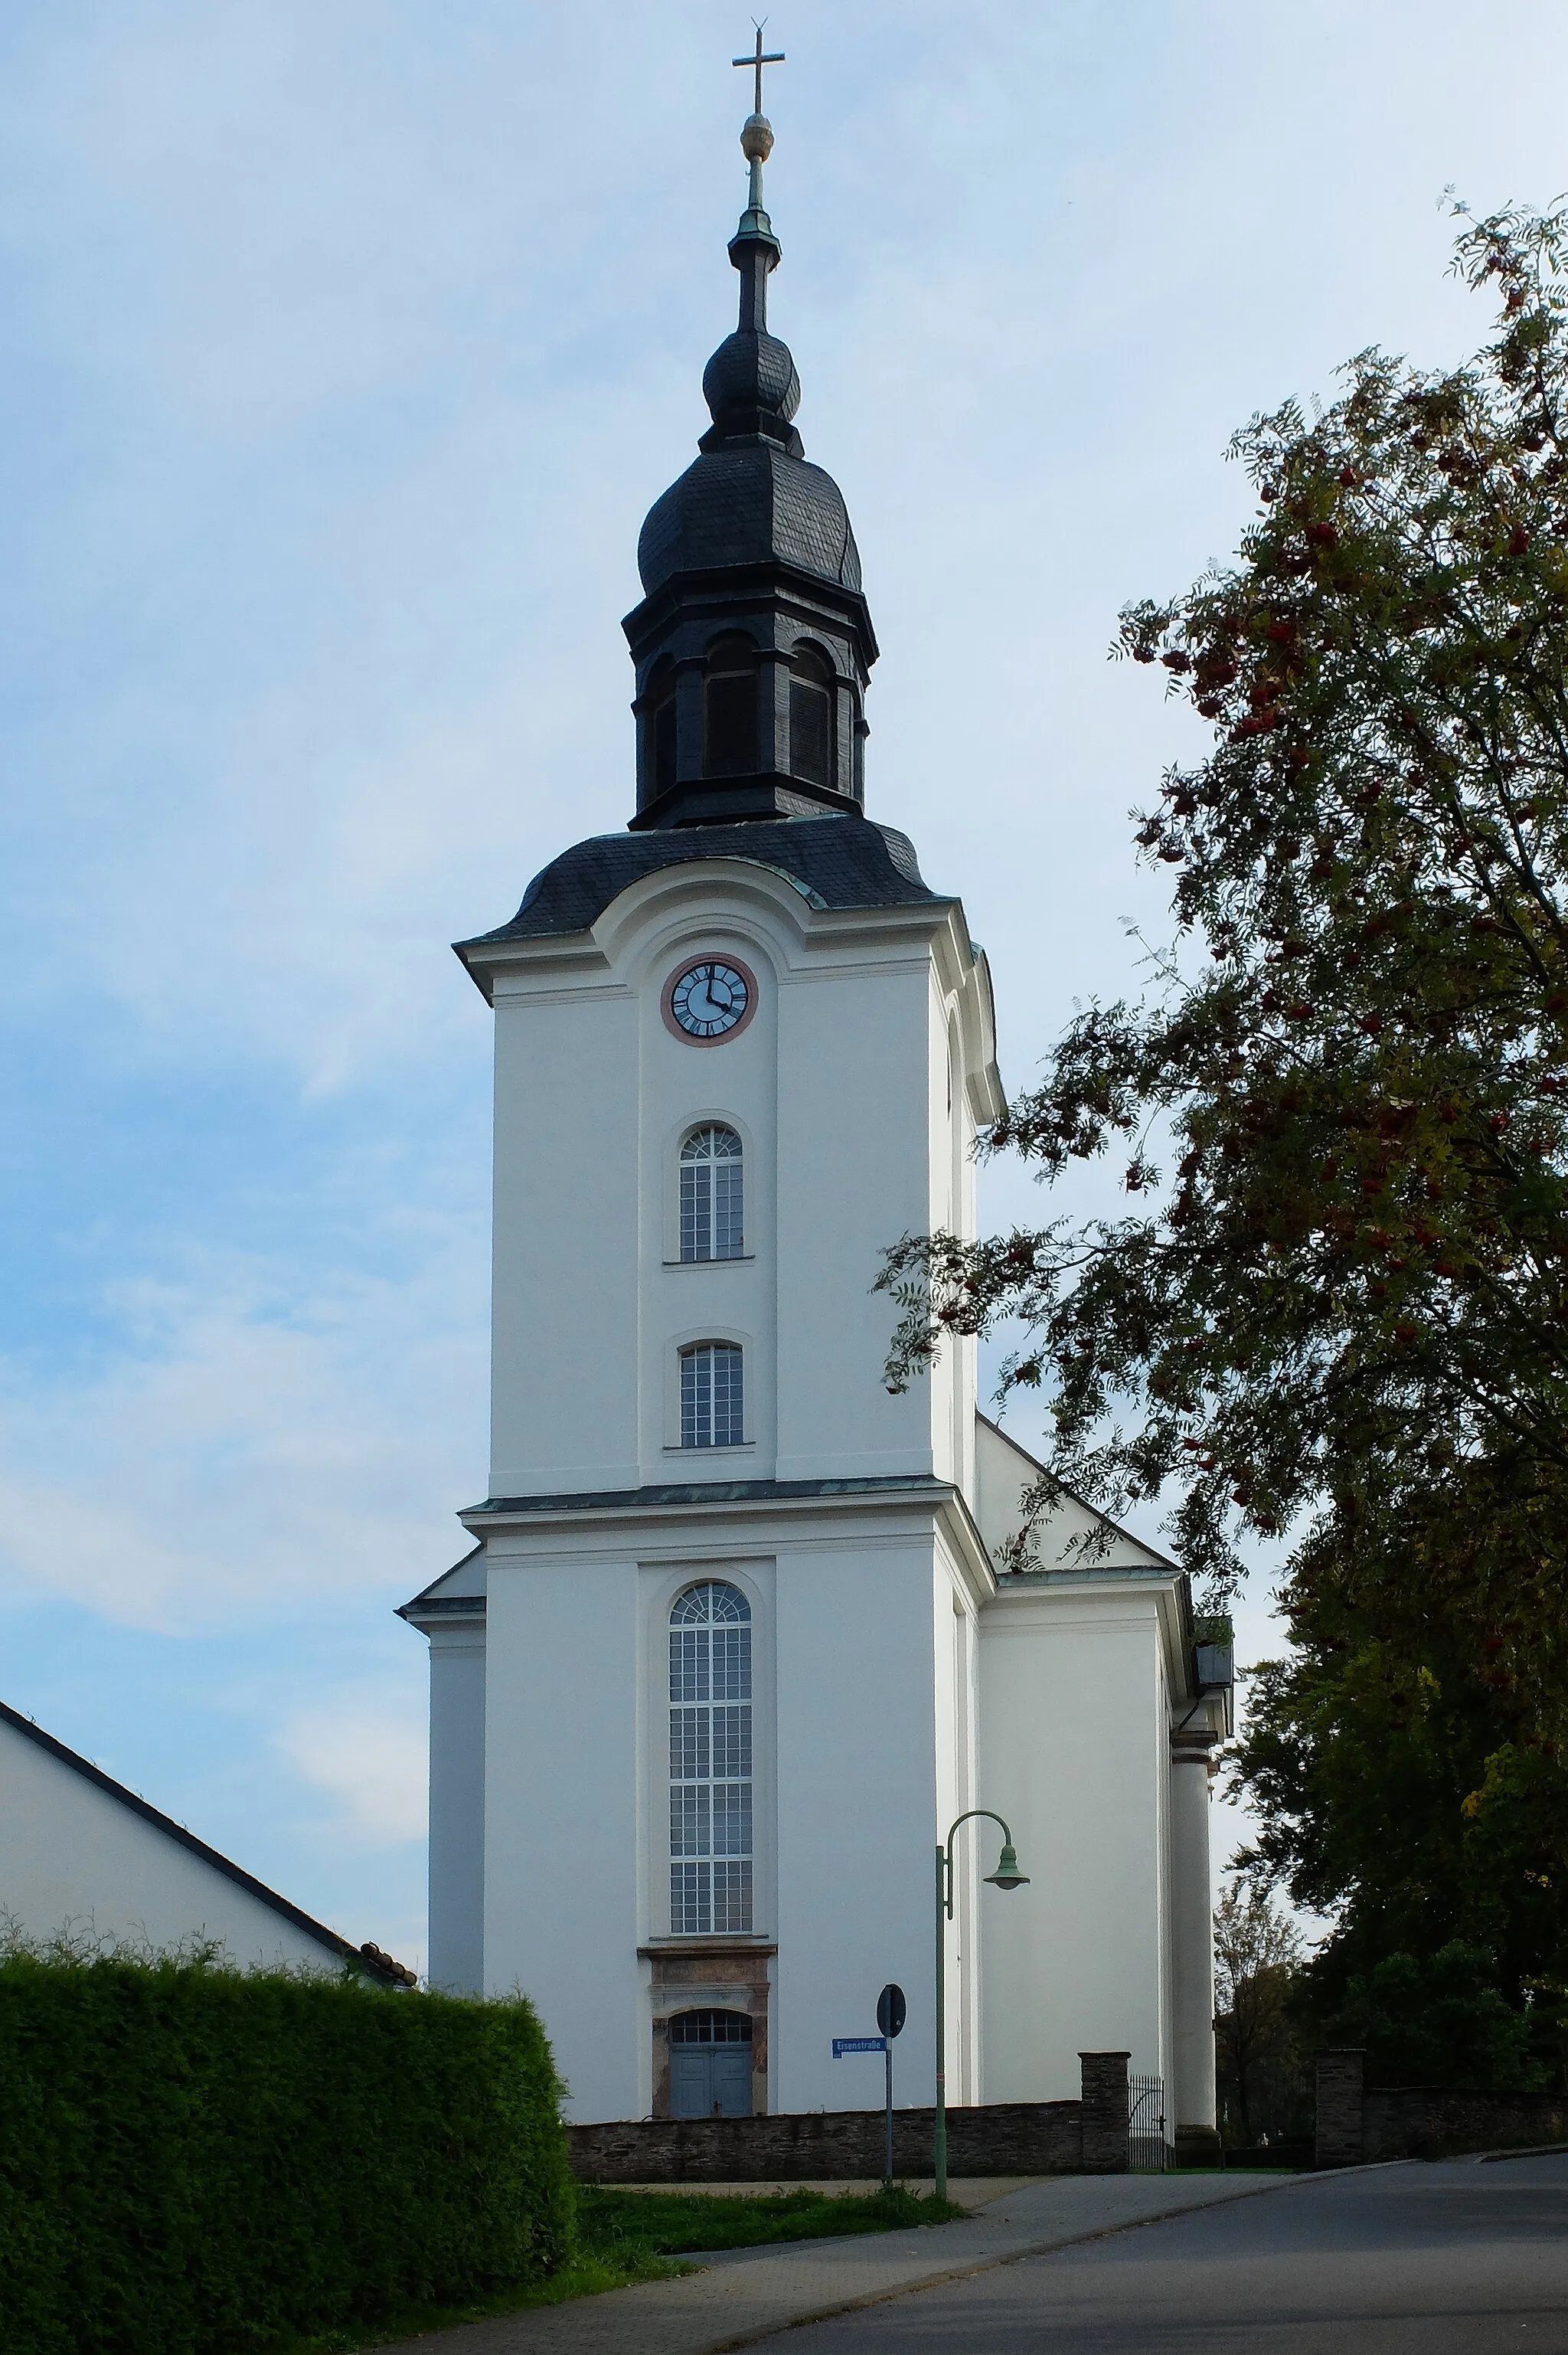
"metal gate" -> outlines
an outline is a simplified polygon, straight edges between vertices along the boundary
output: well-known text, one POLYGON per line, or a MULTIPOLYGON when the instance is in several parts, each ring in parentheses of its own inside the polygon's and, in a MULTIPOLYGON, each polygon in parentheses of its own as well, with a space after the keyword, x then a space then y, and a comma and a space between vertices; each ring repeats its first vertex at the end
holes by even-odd
POLYGON ((1128 2081, 1128 2163, 1129 2171, 1163 2173, 1169 2163, 1162 2078, 1156 2076, 1130 2075, 1128 2081))

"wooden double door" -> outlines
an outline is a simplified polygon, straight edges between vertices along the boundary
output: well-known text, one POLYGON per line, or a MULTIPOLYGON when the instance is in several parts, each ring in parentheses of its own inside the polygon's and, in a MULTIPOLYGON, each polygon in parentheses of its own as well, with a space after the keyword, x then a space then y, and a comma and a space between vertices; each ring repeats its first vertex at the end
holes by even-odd
POLYGON ((678 2015, 671 2021, 671 2115, 675 2118, 752 2115, 752 2023, 747 2014, 709 2009, 678 2015))

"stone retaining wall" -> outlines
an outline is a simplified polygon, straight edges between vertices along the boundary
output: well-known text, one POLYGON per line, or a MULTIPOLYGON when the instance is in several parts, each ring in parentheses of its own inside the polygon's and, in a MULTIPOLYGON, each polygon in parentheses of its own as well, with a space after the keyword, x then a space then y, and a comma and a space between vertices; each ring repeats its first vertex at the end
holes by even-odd
POLYGON ((1469 2091, 1442 2088, 1367 2090, 1363 2109, 1363 2158, 1370 2161, 1568 2141, 1568 2098, 1543 2093, 1469 2091))
POLYGON ((1365 2052, 1352 2050, 1320 2054, 1317 2062, 1316 2164, 1325 2167, 1568 2141, 1568 2097, 1552 2094, 1439 2088, 1367 2089, 1364 2083, 1365 2052))
MULTIPOLYGON (((572 2169, 579 2179, 600 2184, 881 2179, 885 2158, 885 2112, 853 2111, 694 2120, 648 2120, 572 2126, 567 2128, 572 2169)), ((1070 2100, 1051 2103, 996 2105, 948 2110, 948 2167, 953 2177, 1079 2172, 1083 2166, 1082 2104, 1070 2100)), ((894 2112, 895 2175, 916 2178, 931 2175, 934 2113, 928 2109, 894 2112)), ((1125 2126, 1119 2165, 1126 2166, 1125 2126)))

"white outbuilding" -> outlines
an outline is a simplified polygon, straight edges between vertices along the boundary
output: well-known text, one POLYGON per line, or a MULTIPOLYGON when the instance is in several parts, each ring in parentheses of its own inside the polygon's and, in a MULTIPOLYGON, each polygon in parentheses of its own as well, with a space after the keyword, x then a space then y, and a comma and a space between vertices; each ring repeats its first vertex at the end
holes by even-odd
POLYGON ((228 1966, 242 1969, 297 1968, 338 1974, 347 1966, 389 1984, 408 1984, 414 1976, 373 1945, 357 1948, 17 1711, 0 1703, 0 1925, 36 1946, 61 1939, 70 1945, 169 1954, 219 1947, 228 1966))
POLYGON ((926 2105, 934 2093, 936 1854, 970 1809, 1004 1817, 1028 1887, 991 1889, 1002 1829, 980 1817, 956 1834, 953 1919, 943 1926, 948 2101, 975 2105, 1075 2095, 1080 2051, 1128 2051, 1134 2073, 1162 2081, 1170 2126, 1213 2129, 1214 2103, 1208 1799, 1211 1756, 1228 1722, 1228 1661, 1196 1644, 1185 1578, 1163 1555, 1067 1500, 1038 1531, 1028 1568, 1009 1567, 1035 1461, 977 1407, 974 1345, 956 1342, 902 1395, 885 1384, 893 1312, 872 1288, 884 1250, 907 1232, 976 1233, 975 1140, 1002 1109, 989 971, 958 900, 927 888, 908 839, 863 815, 864 687, 877 651, 843 498, 800 444, 794 363, 766 325, 767 280, 779 257, 755 165, 751 202, 728 250, 741 276, 741 319, 704 375, 712 421, 694 464, 652 509, 638 550, 645 598, 625 623, 637 673, 638 810, 626 834, 577 843, 535 878, 514 920, 458 950, 496 1015, 493 1450, 489 1497, 462 1516, 474 1549, 403 1611, 431 1644, 430 1979, 455 1989, 528 1992, 540 2007, 579 2121, 873 2107, 881 2071, 832 2042, 868 2032, 885 1981, 907 1992, 896 2098, 926 2105))

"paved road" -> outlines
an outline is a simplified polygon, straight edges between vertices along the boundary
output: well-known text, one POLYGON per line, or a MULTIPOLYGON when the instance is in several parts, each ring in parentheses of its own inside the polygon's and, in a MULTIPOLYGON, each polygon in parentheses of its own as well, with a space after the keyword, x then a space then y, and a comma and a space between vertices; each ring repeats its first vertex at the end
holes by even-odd
POLYGON ((1568 2355, 1568 2156, 1485 2163, 1409 2164, 1289 2181, 1269 2196, 1194 2212, 1012 2264, 762 2341, 786 2355, 1490 2355, 1502 2349, 1568 2355))
POLYGON ((1158 2217, 1210 2204, 1277 2196, 1289 2186, 1277 2178, 1231 2175, 1075 2177, 1034 2180, 983 2202, 966 2219, 947 2224, 723 2253, 680 2279, 632 2286, 573 2303, 498 2318, 401 2342, 387 2355, 712 2355, 772 2337, 789 2325, 842 2310, 1158 2217))

